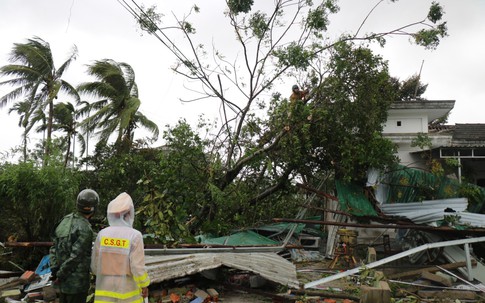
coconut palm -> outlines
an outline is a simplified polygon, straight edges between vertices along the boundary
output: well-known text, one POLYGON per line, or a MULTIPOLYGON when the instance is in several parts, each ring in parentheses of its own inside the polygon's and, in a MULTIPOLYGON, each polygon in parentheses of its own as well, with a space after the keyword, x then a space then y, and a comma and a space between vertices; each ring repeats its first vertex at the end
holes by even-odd
POLYGON ((9 60, 12 64, 0 67, 0 76, 5 76, 11 78, 0 83, 0 85, 5 85, 12 86, 14 89, 0 98, 0 108, 7 105, 11 101, 21 98, 30 103, 31 111, 39 110, 46 113, 47 121, 46 129, 47 131, 47 141, 45 145, 45 157, 49 156, 49 145, 51 140, 53 119, 54 101, 58 96, 61 91, 73 97, 79 103, 79 96, 75 88, 61 78, 66 70, 77 55, 77 48, 74 46, 67 59, 60 67, 56 69, 49 44, 37 36, 33 38, 28 39, 26 43, 15 43, 11 51, 9 60))
POLYGON ((30 115, 32 114, 31 103, 27 100, 19 101, 15 103, 9 110, 9 114, 15 111, 19 115, 19 119, 18 126, 23 128, 22 141, 23 160, 26 161, 27 159, 27 151, 28 135, 32 127, 30 120, 30 115))
MULTIPOLYGON (((82 102, 78 103, 78 107, 76 110, 76 118, 78 119, 85 116, 89 117, 91 109, 91 104, 87 101, 80 101, 82 102)), ((89 155, 89 139, 90 134, 89 132, 91 128, 89 125, 83 125, 81 122, 78 126, 85 130, 84 131, 84 135, 85 135, 83 142, 84 140, 84 145, 85 145, 83 149, 86 153, 86 157, 90 156, 89 155)), ((81 152, 82 155, 85 152, 81 152)))
POLYGON ((69 102, 65 103, 62 102, 55 105, 54 108, 54 120, 53 129, 58 130, 65 132, 66 136, 64 137, 66 149, 66 153, 64 161, 64 167, 67 167, 68 162, 72 144, 72 155, 74 159, 75 153, 75 145, 76 139, 80 144, 81 149, 79 154, 83 154, 85 150, 85 141, 83 136, 78 131, 78 123, 76 119, 80 116, 79 115, 75 108, 73 104, 69 102))
POLYGON ((159 132, 158 126, 152 121, 138 111, 141 103, 138 97, 138 89, 135 79, 135 75, 131 66, 125 63, 120 63, 110 59, 96 61, 88 67, 88 74, 95 77, 97 81, 82 83, 76 88, 80 94, 86 94, 99 99, 91 104, 91 108, 95 113, 83 121, 84 128, 88 125, 92 125, 91 130, 97 129, 96 133, 99 137, 99 144, 106 144, 111 135, 116 134, 116 139, 115 144, 127 143, 125 146, 130 146, 134 138, 134 130, 140 126, 144 127, 152 133, 155 140, 158 136, 159 132))

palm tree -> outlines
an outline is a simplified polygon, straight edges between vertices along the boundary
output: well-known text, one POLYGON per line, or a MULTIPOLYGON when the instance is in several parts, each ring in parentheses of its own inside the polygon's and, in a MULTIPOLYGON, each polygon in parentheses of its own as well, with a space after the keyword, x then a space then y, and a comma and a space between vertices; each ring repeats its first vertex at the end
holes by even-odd
POLYGON ((20 116, 19 119, 18 126, 24 128, 22 136, 22 141, 23 160, 26 161, 27 159, 27 152, 28 134, 32 128, 32 124, 30 124, 30 115, 32 114, 31 103, 27 100, 19 101, 14 104, 9 110, 9 114, 15 111, 20 116))
POLYGON ((119 63, 110 59, 95 61, 92 65, 88 66, 88 74, 95 77, 97 81, 82 83, 76 88, 80 94, 86 94, 101 99, 91 104, 91 109, 95 111, 93 115, 83 121, 84 128, 88 125, 92 125, 89 130, 99 129, 96 134, 99 135, 99 144, 106 144, 109 138, 112 134, 116 134, 115 146, 126 142, 126 146, 130 146, 134 138, 134 131, 137 127, 142 126, 150 131, 155 139, 158 137, 159 131, 158 126, 152 121, 138 111, 141 102, 138 96, 138 88, 135 81, 135 75, 131 66, 125 63, 119 63))
POLYGON ((74 46, 66 61, 57 69, 55 67, 50 46, 47 42, 38 37, 28 39, 26 43, 15 43, 11 51, 9 61, 15 64, 6 65, 0 68, 0 76, 6 76, 11 78, 0 83, 0 85, 8 85, 14 87, 14 89, 0 98, 0 108, 6 105, 10 102, 19 98, 25 98, 25 101, 30 103, 31 111, 39 110, 46 113, 47 119, 47 141, 45 145, 45 157, 47 158, 50 152, 49 147, 51 141, 53 120, 54 102, 57 98, 60 91, 64 92, 73 97, 79 103, 79 96, 75 88, 61 78, 66 69, 77 56, 77 48, 74 46))
MULTIPOLYGON (((89 118, 90 113, 91 109, 91 104, 87 101, 82 101, 77 105, 79 106, 77 110, 76 111, 76 118, 80 118, 86 116, 89 118)), ((90 134, 89 132, 91 128, 90 125, 80 123, 80 127, 84 129, 84 132, 85 136, 83 142, 84 140, 84 145, 85 145, 83 149, 86 153, 86 157, 90 156, 89 155, 89 138, 90 134)))
POLYGON ((80 143, 81 147, 80 153, 83 154, 85 149, 85 144, 84 137, 78 132, 77 128, 78 124, 76 120, 78 113, 72 103, 69 102, 65 103, 59 103, 54 106, 54 120, 53 129, 63 131, 67 134, 64 138, 66 147, 66 153, 64 163, 64 167, 67 167, 68 162, 72 143, 73 150, 72 155, 74 160, 75 154, 75 144, 76 140, 80 143))

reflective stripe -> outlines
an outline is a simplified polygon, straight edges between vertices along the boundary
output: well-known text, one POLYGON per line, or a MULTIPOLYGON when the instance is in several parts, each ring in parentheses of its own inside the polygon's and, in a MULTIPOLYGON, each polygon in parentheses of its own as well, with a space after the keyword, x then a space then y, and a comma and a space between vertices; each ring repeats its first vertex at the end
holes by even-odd
MULTIPOLYGON (((116 301, 112 301, 100 300, 96 299, 95 298, 94 303, 112 303, 116 301)), ((139 303, 143 302, 143 298, 141 297, 134 300, 128 302, 133 303, 139 303)))
POLYGON ((118 299, 122 299, 122 300, 139 295, 141 298, 141 294, 140 290, 136 290, 131 292, 125 293, 119 293, 110 291, 102 290, 96 290, 95 292, 95 296, 101 296, 114 298, 118 299))
POLYGON ((146 272, 141 276, 133 276, 134 280, 137 282, 143 281, 144 280, 148 277, 148 273, 146 272))
POLYGON ((146 272, 141 276, 133 276, 134 281, 137 283, 140 288, 147 287, 149 286, 150 282, 150 280, 147 272, 146 272))

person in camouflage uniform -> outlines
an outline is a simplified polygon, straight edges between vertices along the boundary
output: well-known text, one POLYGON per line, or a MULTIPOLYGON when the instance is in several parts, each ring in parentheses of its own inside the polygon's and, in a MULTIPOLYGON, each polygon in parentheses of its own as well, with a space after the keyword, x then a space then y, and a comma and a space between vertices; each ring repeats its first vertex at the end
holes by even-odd
POLYGON ((94 236, 89 220, 94 214, 99 202, 99 196, 93 189, 85 189, 78 194, 76 205, 77 211, 65 216, 57 226, 54 233, 54 244, 50 249, 50 258, 51 276, 54 286, 59 290, 59 299, 60 303, 85 303, 90 286, 90 267, 92 247, 94 236))

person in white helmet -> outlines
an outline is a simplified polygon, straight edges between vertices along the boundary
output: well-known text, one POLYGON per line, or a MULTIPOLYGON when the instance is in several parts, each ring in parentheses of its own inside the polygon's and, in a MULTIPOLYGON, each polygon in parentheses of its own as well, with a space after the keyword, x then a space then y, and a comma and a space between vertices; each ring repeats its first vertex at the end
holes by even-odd
POLYGON ((132 227, 134 220, 134 206, 131 197, 126 193, 122 193, 108 204, 107 213, 108 222, 110 226, 101 230, 98 234, 95 242, 91 260, 91 270, 96 276, 95 303, 106 302, 136 303, 141 301, 148 296, 148 287, 151 282, 145 267, 144 245, 142 235, 140 232, 132 227))

